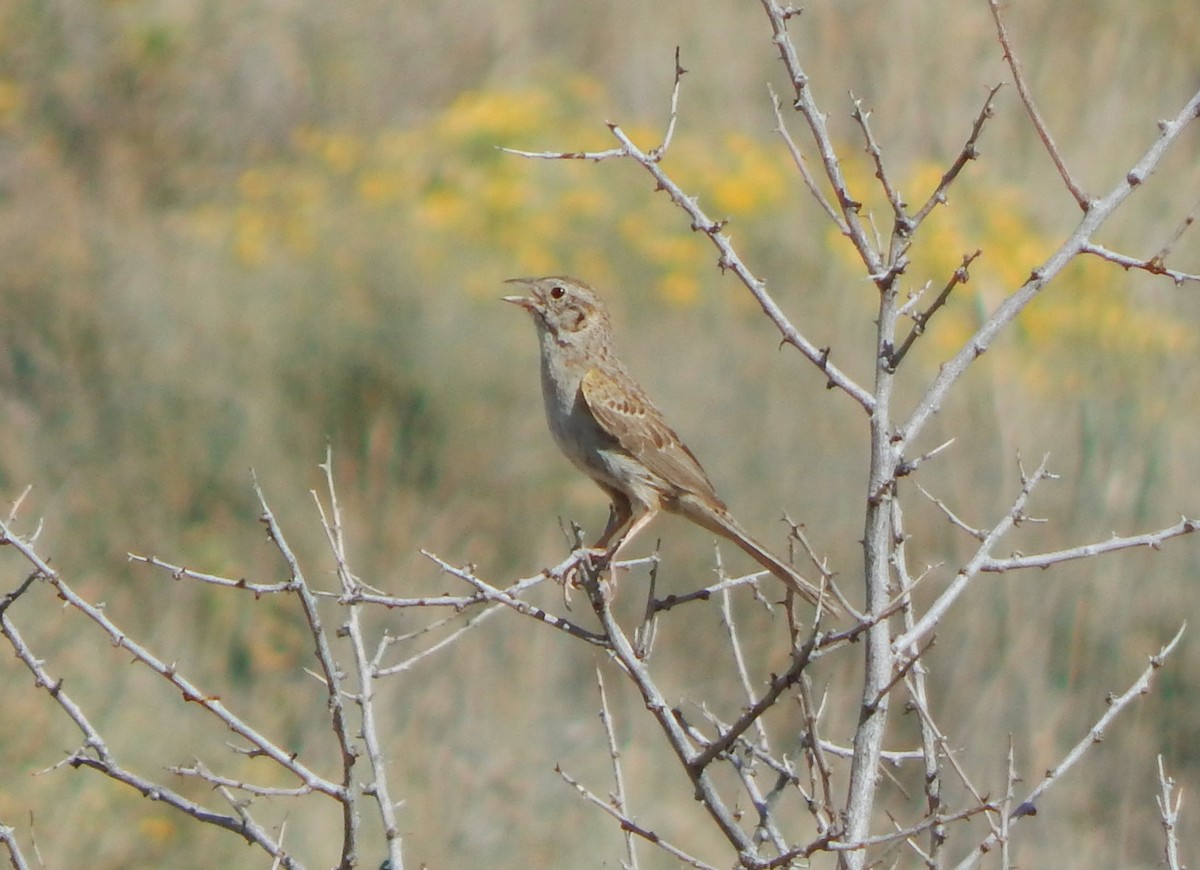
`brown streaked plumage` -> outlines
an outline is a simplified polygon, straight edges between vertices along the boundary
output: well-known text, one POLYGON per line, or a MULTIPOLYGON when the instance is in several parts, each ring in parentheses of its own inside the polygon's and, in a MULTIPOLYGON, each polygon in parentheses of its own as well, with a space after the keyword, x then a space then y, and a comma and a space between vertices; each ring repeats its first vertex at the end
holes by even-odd
POLYGON ((764 548, 734 520, 698 460, 670 427, 659 410, 629 374, 615 353, 610 318, 602 299, 583 282, 563 275, 538 278, 515 278, 508 282, 526 287, 530 295, 503 297, 530 313, 537 328, 540 347, 542 389, 548 425, 561 451, 608 494, 613 505, 609 524, 596 543, 610 558, 661 511, 677 514, 734 543, 806 600, 837 613, 838 607, 799 574, 764 548))

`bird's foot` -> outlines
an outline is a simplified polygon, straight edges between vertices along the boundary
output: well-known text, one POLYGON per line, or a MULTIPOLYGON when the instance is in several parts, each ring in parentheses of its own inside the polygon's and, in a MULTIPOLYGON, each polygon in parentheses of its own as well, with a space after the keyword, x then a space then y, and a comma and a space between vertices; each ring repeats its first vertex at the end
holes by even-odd
POLYGON ((585 578, 590 575, 596 577, 608 567, 612 555, 605 547, 578 547, 565 560, 558 565, 545 570, 546 576, 563 587, 564 604, 569 610, 571 590, 584 588, 585 578))

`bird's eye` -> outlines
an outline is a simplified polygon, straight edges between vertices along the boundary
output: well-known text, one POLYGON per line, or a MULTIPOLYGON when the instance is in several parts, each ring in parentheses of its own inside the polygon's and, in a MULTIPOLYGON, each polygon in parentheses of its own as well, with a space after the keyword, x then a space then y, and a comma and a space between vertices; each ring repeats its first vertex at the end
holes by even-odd
POLYGON ((565 290, 562 286, 556 285, 550 289, 550 294, 553 299, 561 299, 565 294, 565 290))

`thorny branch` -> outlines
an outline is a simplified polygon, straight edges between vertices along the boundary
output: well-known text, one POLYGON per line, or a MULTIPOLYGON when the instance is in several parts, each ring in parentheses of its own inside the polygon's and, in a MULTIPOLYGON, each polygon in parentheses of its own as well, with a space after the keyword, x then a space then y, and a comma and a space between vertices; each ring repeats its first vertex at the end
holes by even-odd
MULTIPOLYGON (((1136 699, 1148 693, 1154 675, 1181 640, 1186 627, 1185 622, 1176 634, 1157 654, 1150 657, 1149 664, 1130 688, 1120 696, 1108 698, 1106 710, 1083 738, 1079 740, 1057 765, 1046 772, 1042 779, 1007 817, 1009 829, 1025 818, 1037 814, 1037 802, 1054 785, 1079 761, 1090 748, 1100 743, 1107 729, 1122 711, 1136 699)), ((972 852, 957 865, 956 870, 967 870, 976 866, 984 855, 996 847, 1000 841, 997 834, 993 833, 976 846, 972 852)))
POLYGON ((1104 541, 1046 553, 1030 555, 1017 555, 1006 558, 988 558, 979 569, 985 572, 999 572, 1029 568, 1046 568, 1052 565, 1078 559, 1089 558, 1103 554, 1127 549, 1144 547, 1157 550, 1166 540, 1200 530, 1200 520, 1184 518, 1176 525, 1156 531, 1128 537, 1113 536, 1104 541))
MULTIPOLYGON (((282 848, 281 844, 244 812, 229 815, 212 811, 171 788, 152 781, 130 770, 119 762, 87 715, 64 688, 61 680, 54 679, 47 670, 44 662, 35 655, 8 614, 8 606, 17 599, 9 595, 0 609, 0 632, 12 647, 17 657, 34 676, 36 687, 46 692, 83 734, 84 744, 56 766, 67 765, 94 769, 115 781, 131 787, 147 798, 162 802, 201 822, 232 831, 277 859, 283 867, 298 869, 303 866, 282 848)), ((30 580, 35 578, 50 582, 67 603, 89 615, 97 612, 96 608, 79 598, 74 592, 23 539, 13 534, 7 524, 0 522, 0 543, 14 546, 37 570, 23 586, 28 589, 30 580)), ((240 723, 210 699, 201 700, 196 689, 177 676, 171 681, 190 687, 183 697, 199 702, 243 736, 257 734, 240 723)), ((311 774, 297 762, 290 770, 299 774, 308 793, 318 790, 336 794, 336 786, 311 774)), ((113 638, 123 638, 117 645, 132 652, 135 658, 157 670, 157 660, 118 632, 113 638)), ((263 746, 259 745, 264 754, 269 754, 263 746)))
POLYGON ((925 331, 930 320, 935 313, 944 306, 955 288, 970 281, 969 269, 972 264, 981 254, 981 250, 977 249, 972 253, 964 256, 961 264, 955 271, 934 301, 923 311, 913 317, 914 324, 904 341, 889 355, 888 364, 893 371, 897 368, 914 343, 925 331))
POLYGON ((1169 870, 1183 870, 1179 855, 1178 836, 1178 820, 1183 798, 1182 788, 1178 793, 1173 792, 1177 783, 1166 773, 1161 753, 1157 759, 1158 778, 1160 785, 1160 794, 1156 799, 1165 836, 1164 856, 1169 870))
POLYGON ((1166 267, 1163 261, 1163 256, 1161 252, 1150 259, 1143 260, 1112 251, 1097 243, 1089 242, 1081 246, 1080 252, 1092 255, 1116 264, 1127 270, 1132 269, 1145 271, 1151 274, 1164 276, 1170 278, 1176 286, 1180 286, 1187 282, 1200 282, 1200 274, 1189 273, 1166 267))
POLYGON ((1054 477, 1047 469, 1048 455, 1031 476, 1026 476, 1022 473, 1022 487, 1007 513, 991 530, 982 534, 980 546, 968 562, 960 569, 952 582, 914 625, 892 641, 892 648, 898 654, 904 655, 912 652, 917 642, 933 629, 953 603, 961 596, 991 557, 991 552, 995 545, 1013 526, 1026 519, 1025 506, 1035 487, 1042 481, 1054 477))
POLYGON ((895 439, 897 449, 903 450, 914 441, 941 406, 948 393, 975 360, 989 348, 992 342, 1071 260, 1092 242, 1093 235, 1100 227, 1157 166, 1168 149, 1200 113, 1200 91, 1196 92, 1172 120, 1160 122, 1158 137, 1124 176, 1104 197, 1090 202, 1083 217, 1063 244, 1036 268, 1024 284, 1005 299, 953 357, 945 362, 906 422, 896 430, 895 439))
POLYGON ((1000 11, 999 0, 987 0, 994 20, 999 40, 1004 52, 1004 59, 1009 67, 1022 102, 1043 144, 1054 163, 1066 187, 1082 210, 1086 212, 1090 207, 1090 199, 1074 179, 1067 166, 1046 124, 1037 108, 1021 70, 1020 64, 1012 48, 1000 11))
POLYGON ((735 250, 729 236, 722 231, 727 222, 713 219, 700 207, 696 198, 687 195, 662 168, 661 161, 676 123, 678 98, 683 70, 677 63, 670 118, 664 143, 649 151, 644 151, 632 142, 619 125, 610 122, 606 125, 622 147, 598 152, 573 152, 569 151, 533 152, 509 148, 501 149, 509 153, 526 158, 560 160, 580 159, 598 161, 614 158, 630 158, 647 170, 656 181, 656 189, 665 191, 674 203, 689 216, 692 230, 704 233, 718 250, 718 264, 722 270, 730 270, 742 281, 783 337, 784 342, 795 347, 824 373, 830 387, 838 387, 856 400, 869 414, 875 401, 870 393, 830 361, 828 349, 818 347, 801 334, 786 316, 767 290, 766 282, 754 275, 735 250))
MULTIPOLYGON (((373 797, 378 808, 391 870, 403 870, 400 832, 390 791, 384 752, 378 730, 375 700, 375 684, 378 674, 374 661, 368 656, 359 604, 345 607, 347 619, 342 630, 349 638, 357 679, 357 692, 353 697, 360 710, 360 737, 371 768, 371 781, 363 786, 364 793, 373 797)), ((350 594, 361 585, 349 566, 340 508, 334 485, 331 450, 327 447, 325 463, 321 466, 325 476, 331 511, 328 516, 316 493, 312 492, 330 550, 335 556, 338 577, 343 593, 350 594)), ((335 715, 334 731, 341 744, 347 778, 359 753, 359 748, 350 741, 337 717, 343 715, 339 697, 337 704, 331 699, 330 705, 335 715)), ((353 831, 357 828, 357 809, 353 802, 347 800, 346 811, 355 815, 353 820, 345 823, 353 831)), ((352 780, 347 783, 351 795, 354 784, 352 780)))
MULTIPOLYGON (((1165 267, 1164 260, 1193 217, 1156 256, 1143 260, 1116 253, 1091 240, 1097 229, 1157 165, 1163 154, 1200 112, 1200 92, 1171 120, 1160 123, 1160 137, 1106 197, 1093 201, 1076 184, 1034 103, 1000 16, 998 0, 988 0, 1003 50, 1025 109, 1084 217, 1066 242, 999 306, 935 378, 906 422, 893 429, 890 421, 891 375, 955 288, 966 281, 978 251, 967 255, 930 306, 916 315, 907 338, 893 346, 895 321, 916 309, 917 301, 897 306, 895 280, 905 270, 908 239, 934 208, 947 201, 947 190, 976 152, 999 87, 991 89, 962 150, 923 205, 913 215, 891 178, 867 113, 855 102, 855 113, 894 218, 887 253, 844 178, 834 144, 786 27, 799 10, 761 0, 794 92, 792 104, 808 124, 826 179, 819 183, 785 124, 778 99, 771 94, 781 135, 805 184, 839 231, 851 240, 881 294, 879 363, 874 390, 866 388, 830 362, 830 350, 813 345, 793 326, 723 232, 726 222, 712 219, 661 167, 676 130, 682 76, 677 49, 668 123, 660 146, 642 151, 616 123, 607 125, 620 147, 594 152, 510 152, 539 159, 631 159, 645 169, 718 251, 718 266, 736 273, 783 336, 865 411, 887 440, 885 475, 873 476, 869 497, 892 531, 886 571, 903 582, 899 597, 844 633, 813 636, 793 650, 789 669, 771 677, 757 699, 728 604, 728 589, 752 582, 753 577, 721 582, 687 596, 651 601, 646 616, 720 592, 747 706, 730 725, 705 711, 718 736, 707 740, 665 697, 639 647, 631 644, 613 615, 608 598, 587 560, 579 564, 600 630, 594 631, 533 606, 520 597, 545 575, 518 581, 502 590, 479 577, 474 566, 458 567, 425 552, 442 571, 474 588, 473 594, 399 598, 368 588, 350 571, 328 455, 324 467, 330 492, 330 516, 317 504, 337 566, 340 593, 312 591, 258 488, 268 532, 292 574, 282 583, 256 583, 194 571, 151 557, 129 555, 174 577, 262 595, 295 592, 314 641, 334 734, 342 753, 341 782, 325 779, 266 738, 127 636, 96 606, 79 597, 32 547, 36 535, 22 540, 0 522, 0 545, 13 545, 35 570, 0 602, 0 630, 28 669, 84 735, 84 744, 62 763, 96 769, 199 820, 237 832, 290 868, 300 866, 233 796, 294 797, 318 792, 339 801, 343 809, 343 867, 357 863, 357 788, 378 801, 393 870, 400 870, 400 840, 385 775, 385 758, 375 726, 373 680, 408 668, 460 637, 470 626, 506 608, 603 650, 635 686, 688 775, 696 795, 747 868, 784 867, 819 850, 833 850, 865 862, 866 848, 906 842, 937 866, 947 823, 985 812, 992 832, 960 866, 971 866, 996 845, 1007 849, 1011 826, 1036 812, 1036 803, 1102 736, 1118 714, 1149 688, 1153 673, 1181 640, 1183 627, 1126 693, 1115 699, 1090 731, 1020 804, 995 821, 997 808, 973 786, 932 719, 919 646, 978 573, 1041 567, 1133 547, 1153 547, 1198 528, 1193 518, 1159 531, 1030 556, 993 557, 992 551, 1013 526, 1028 520, 1024 506, 1037 483, 1049 477, 1045 461, 1023 486, 1006 515, 991 529, 973 529, 938 502, 949 518, 981 541, 975 553, 922 617, 913 610, 895 483, 942 447, 907 462, 901 460, 967 367, 1070 260, 1083 253, 1182 282, 1200 277, 1165 267), (43 582, 127 651, 248 742, 247 754, 268 756, 300 781, 296 786, 265 787, 212 772, 199 761, 174 772, 203 779, 234 805, 234 815, 215 813, 120 766, 84 713, 26 644, 8 616, 13 604, 43 582), (902 681, 910 688, 921 723, 927 804, 923 820, 883 835, 849 838, 834 799, 829 756, 851 753, 817 735, 818 706, 812 697, 808 667, 824 652, 890 631, 889 620, 901 611, 905 630, 889 646, 899 660, 885 685, 862 705, 866 714, 902 681), (803 788, 790 759, 772 757, 763 716, 794 688, 801 708, 810 780, 806 795, 822 836, 790 849, 770 812, 785 787, 803 788), (480 608, 474 620, 431 648, 387 669, 379 667, 383 654, 398 638, 385 636, 370 656, 358 612, 361 604, 387 608, 427 607, 480 608), (347 689, 318 610, 321 599, 346 609, 339 635, 349 639, 357 690, 347 689), (710 768, 725 761, 760 815, 753 837, 743 829, 742 806, 728 802, 710 768), (939 758, 948 759, 976 803, 957 813, 945 812, 939 758), (351 774, 362 740, 371 768, 371 781, 363 786, 351 774), (362 732, 352 735, 345 718, 347 698, 362 712, 362 732), (754 777, 757 763, 776 774, 775 787, 765 794, 754 777), (928 831, 929 850, 919 850, 911 840, 928 831), (759 854, 765 839, 779 852, 769 859, 759 854)), ((711 867, 630 817, 611 718, 601 682, 603 717, 617 790, 615 798, 602 799, 562 772, 564 780, 618 821, 625 832, 629 865, 635 867, 634 834, 695 868, 711 867)), ((1160 761, 1160 809, 1172 868, 1178 805, 1160 761)), ((917 758, 914 752, 884 752, 881 729, 874 760, 917 758)), ((22 866, 8 827, 0 829, 15 866, 22 866)))

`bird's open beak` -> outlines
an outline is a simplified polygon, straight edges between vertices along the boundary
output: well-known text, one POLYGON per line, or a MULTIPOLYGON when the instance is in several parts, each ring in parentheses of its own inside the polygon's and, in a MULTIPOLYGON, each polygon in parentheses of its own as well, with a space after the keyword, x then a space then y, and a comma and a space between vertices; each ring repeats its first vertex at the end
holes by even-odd
MULTIPOLYGON (((508 302, 519 306, 527 311, 533 311, 534 300, 528 297, 514 295, 501 297, 502 301, 508 302)), ((503 283, 515 284, 527 287, 532 285, 532 280, 525 278, 514 278, 508 279, 503 283)))

